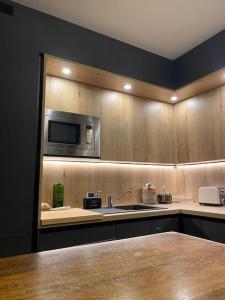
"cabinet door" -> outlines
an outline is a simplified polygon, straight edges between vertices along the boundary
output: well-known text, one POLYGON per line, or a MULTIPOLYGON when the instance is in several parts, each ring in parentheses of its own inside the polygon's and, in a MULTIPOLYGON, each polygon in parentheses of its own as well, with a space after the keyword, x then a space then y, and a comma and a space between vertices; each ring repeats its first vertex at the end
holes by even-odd
POLYGON ((210 240, 222 243, 225 243, 225 220, 215 219, 208 218, 204 218, 203 221, 203 225, 204 237, 210 240))
POLYGON ((37 247, 37 251, 41 251, 46 250, 62 248, 67 247, 84 244, 102 241, 112 240, 116 239, 116 224, 106 224, 104 225, 94 224, 92 225, 88 225, 68 227, 64 227, 53 229, 44 229, 40 230, 38 234, 37 247))
POLYGON ((117 237, 118 239, 122 239, 132 237, 157 233, 170 231, 174 231, 178 232, 179 230, 179 217, 177 216, 172 216, 168 217, 152 218, 146 219, 125 221, 125 222, 118 223, 117 228, 117 237))
POLYGON ((200 237, 204 238, 203 223, 203 219, 199 217, 192 216, 186 215, 182 215, 181 220, 181 232, 186 234, 198 237, 200 237))

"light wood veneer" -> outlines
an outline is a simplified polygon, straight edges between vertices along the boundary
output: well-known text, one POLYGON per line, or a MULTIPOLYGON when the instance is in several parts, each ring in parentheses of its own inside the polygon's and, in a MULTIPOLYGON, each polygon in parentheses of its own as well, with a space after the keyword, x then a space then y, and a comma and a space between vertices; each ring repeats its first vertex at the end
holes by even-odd
POLYGON ((181 102, 174 106, 174 118, 175 122, 174 133, 174 144, 175 160, 177 163, 192 162, 216 160, 225 158, 225 84, 223 86, 216 88, 202 94, 181 102))
POLYGON ((45 103, 45 107, 48 108, 70 112, 96 116, 101 118, 101 159, 105 160, 116 161, 147 162, 174 163, 173 142, 172 136, 173 134, 173 106, 169 104, 151 100, 145 100, 141 98, 126 94, 107 90, 51 76, 46 76, 45 103))
POLYGON ((130 78, 92 67, 80 64, 59 58, 48 55, 45 55, 46 65, 46 74, 49 75, 64 78, 91 85, 103 88, 121 92, 149 99, 152 99, 161 101, 171 103, 171 98, 174 94, 178 96, 178 101, 186 99, 221 85, 224 84, 224 80, 225 68, 223 68, 206 76, 188 84, 176 90, 170 89, 130 78), (124 85, 128 83, 132 85, 132 90, 128 91, 124 91, 124 85), (63 68, 68 68, 72 71, 70 75, 66 75, 62 73, 63 68))
POLYGON ((107 163, 95 164, 96 163, 74 162, 66 162, 44 161, 43 168, 41 201, 46 202, 52 205, 52 187, 55 182, 60 182, 64 183, 64 206, 69 205, 72 207, 82 207, 83 203, 82 201, 88 191, 92 191, 94 192, 101 191, 101 196, 103 200, 103 205, 107 205, 107 196, 112 195, 114 199, 127 189, 132 188, 135 190, 131 197, 130 194, 125 195, 118 203, 118 204, 127 202, 136 203, 141 201, 141 187, 148 182, 152 182, 157 188, 158 192, 162 191, 162 187, 164 184, 167 190, 173 193, 175 192, 175 168, 167 166, 153 166, 131 165, 123 165, 107 163))
POLYGON ((76 222, 93 221, 100 220, 102 219, 102 215, 98 213, 92 211, 76 208, 72 208, 70 209, 55 211, 43 211, 41 214, 41 225, 46 225, 70 223, 76 222))

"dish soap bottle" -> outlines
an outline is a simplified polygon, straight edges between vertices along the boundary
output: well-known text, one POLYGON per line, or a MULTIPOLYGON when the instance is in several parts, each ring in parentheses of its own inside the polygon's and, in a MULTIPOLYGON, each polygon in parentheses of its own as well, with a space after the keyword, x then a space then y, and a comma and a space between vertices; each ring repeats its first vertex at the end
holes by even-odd
POLYGON ((63 205, 64 195, 64 185, 61 183, 55 183, 53 186, 53 208, 60 207, 64 206, 63 205))

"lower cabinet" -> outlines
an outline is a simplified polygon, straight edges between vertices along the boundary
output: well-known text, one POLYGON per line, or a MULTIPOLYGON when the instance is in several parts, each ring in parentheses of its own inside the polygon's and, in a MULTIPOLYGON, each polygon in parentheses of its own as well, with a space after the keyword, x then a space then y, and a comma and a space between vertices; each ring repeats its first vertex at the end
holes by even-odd
POLYGON ((202 217, 186 215, 182 215, 180 231, 183 233, 210 240, 222 243, 225 243, 225 220, 221 219, 218 219, 202 217))
POLYGON ((139 220, 138 219, 121 222, 117 224, 117 239, 121 239, 138 236, 159 233, 163 232, 174 231, 178 232, 179 230, 180 215, 175 215, 173 216, 159 217, 155 218, 151 218, 139 220))
POLYGON ((203 218, 196 216, 186 215, 182 215, 181 217, 180 228, 180 232, 183 233, 194 236, 203 238, 204 237, 203 226, 203 218))
POLYGON ((87 225, 83 225, 63 227, 51 228, 47 229, 43 229, 38 232, 37 243, 37 251, 49 250, 73 246, 78 245, 103 241, 116 240, 116 224, 89 224, 87 225))
POLYGON ((93 224, 81 225, 43 229, 39 230, 37 240, 37 245, 36 250, 39 251, 55 249, 72 246, 111 240, 127 238, 137 236, 169 231, 179 231, 179 217, 177 214, 176 216, 149 218, 115 222, 97 224, 93 224))
POLYGON ((203 222, 203 238, 222 243, 225 243, 225 220, 218 219, 204 218, 202 222, 203 222))
MULTIPOLYGON (((179 232, 198 237, 203 238, 222 243, 225 243, 225 220, 201 217, 181 214, 183 215, 178 215, 154 217, 149 218, 135 219, 105 223, 80 225, 43 229, 38 231, 36 250, 39 251, 55 249, 91 243, 120 239, 171 231, 179 232)), ((11 242, 8 246, 12 248, 12 255, 13 253, 13 247, 11 247, 11 242)))

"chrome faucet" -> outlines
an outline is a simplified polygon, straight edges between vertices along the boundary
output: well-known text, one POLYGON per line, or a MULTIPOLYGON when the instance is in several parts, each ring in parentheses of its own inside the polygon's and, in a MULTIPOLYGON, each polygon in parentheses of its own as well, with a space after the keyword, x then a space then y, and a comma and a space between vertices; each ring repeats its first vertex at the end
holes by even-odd
POLYGON ((133 193, 133 189, 129 189, 127 190, 121 194, 118 198, 117 197, 113 203, 112 197, 110 194, 108 197, 108 208, 112 208, 115 203, 119 200, 127 193, 131 193, 131 194, 133 193))

